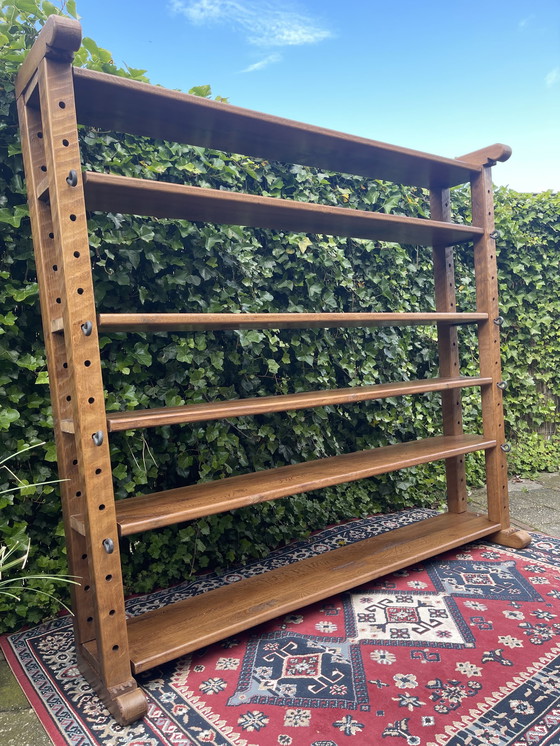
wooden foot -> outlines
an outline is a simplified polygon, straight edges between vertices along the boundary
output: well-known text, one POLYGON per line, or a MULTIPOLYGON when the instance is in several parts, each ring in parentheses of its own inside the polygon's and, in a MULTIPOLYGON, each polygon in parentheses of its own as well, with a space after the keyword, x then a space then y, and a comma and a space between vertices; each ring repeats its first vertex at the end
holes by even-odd
POLYGON ((531 541, 531 537, 529 533, 523 530, 510 527, 510 528, 502 530, 494 534, 489 535, 486 539, 494 543, 508 547, 519 549, 527 546, 531 541))
POLYGON ((92 687, 117 722, 122 725, 127 725, 147 715, 147 697, 132 677, 122 684, 108 689, 103 683, 97 673, 87 660, 80 656, 78 656, 78 667, 80 672, 92 687))
POLYGON ((117 721, 122 725, 127 725, 135 721, 144 717, 147 713, 147 698, 141 688, 137 687, 105 703, 110 712, 117 721))

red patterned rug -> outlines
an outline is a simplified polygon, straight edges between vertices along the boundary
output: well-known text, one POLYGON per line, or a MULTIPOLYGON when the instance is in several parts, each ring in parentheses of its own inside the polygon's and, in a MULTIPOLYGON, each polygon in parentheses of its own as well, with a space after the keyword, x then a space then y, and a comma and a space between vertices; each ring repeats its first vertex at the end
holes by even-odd
MULTIPOLYGON (((559 746, 560 740, 560 540, 536 534, 528 549, 510 550, 480 541, 310 606, 146 673, 139 679, 149 699, 149 715, 143 721, 124 728, 115 723, 76 670, 70 620, 67 616, 3 639, 2 646, 10 664, 55 744, 122 746, 198 745, 237 746, 559 746)), ((426 517, 430 511, 414 510, 387 516, 375 516, 328 529, 236 571, 202 577, 197 581, 129 600, 127 607, 131 615, 351 542, 357 541, 426 517)))

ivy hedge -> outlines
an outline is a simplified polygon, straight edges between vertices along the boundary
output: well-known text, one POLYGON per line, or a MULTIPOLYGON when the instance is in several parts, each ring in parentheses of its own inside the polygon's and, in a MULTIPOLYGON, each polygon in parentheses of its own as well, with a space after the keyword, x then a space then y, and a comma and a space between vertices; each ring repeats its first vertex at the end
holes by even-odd
MULTIPOLYGON (((419 311, 433 309, 433 281, 430 249, 369 241, 338 238, 97 213, 90 216, 90 243, 98 306, 104 311, 419 311)), ((118 334, 100 337, 108 410, 134 409, 428 377, 437 373, 437 339, 433 327, 341 330, 276 330, 166 334, 118 334)), ((435 394, 116 434, 110 441, 117 498, 435 434, 440 431, 439 397, 435 394)), ((42 440, 46 445, 21 456, 14 470, 25 485, 57 479, 51 412, 13 89, 14 74, 41 24, 52 11, 77 16, 71 0, 59 8, 44 0, 20 0, 0 5, 0 253, 0 457, 42 440)), ((506 417, 515 474, 559 469, 560 330, 559 194, 531 195, 500 188, 495 191, 502 315, 507 319, 503 334, 504 378, 508 380, 506 417)), ((123 540, 126 590, 138 592, 169 584, 197 572, 265 555, 273 548, 336 521, 373 512, 440 503, 446 491, 443 464, 437 463, 234 511, 123 540)), ((425 217, 430 214, 426 190, 180 145, 81 128, 84 165, 87 169, 315 202, 425 217)), ((54 573, 65 571, 65 548, 56 484, 0 493, 0 543, 7 544, 25 536, 31 540, 30 571, 54 573)), ((28 594, 17 602, 0 600, 0 631, 36 622, 57 609, 51 597, 28 594)), ((145 81, 145 71, 115 68, 110 53, 86 38, 75 63, 145 81)), ((475 308, 472 251, 467 244, 457 250, 458 308, 475 308)), ((478 372, 474 329, 460 329, 463 374, 478 372)), ((479 391, 467 389, 463 395, 466 429, 476 431, 480 424, 479 391)), ((453 193, 456 220, 469 220, 468 190, 459 187, 453 193)), ((470 485, 480 483, 483 473, 481 456, 474 454, 467 458, 470 485)), ((0 491, 16 486, 8 472, 0 473, 0 491)), ((51 583, 41 588, 55 596, 66 592, 51 583)), ((211 96, 208 85, 190 90, 197 95, 211 96)))

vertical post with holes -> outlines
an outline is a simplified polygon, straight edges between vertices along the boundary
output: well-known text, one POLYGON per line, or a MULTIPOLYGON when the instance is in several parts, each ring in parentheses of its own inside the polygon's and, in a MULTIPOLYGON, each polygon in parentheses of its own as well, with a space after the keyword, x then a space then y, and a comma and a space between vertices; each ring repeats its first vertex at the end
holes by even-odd
MULTIPOLYGON (((435 244, 433 248, 433 265, 435 288, 435 303, 437 311, 448 312, 456 312, 455 280, 453 247, 435 244)), ((457 327, 440 323, 437 328, 438 336, 439 372, 441 377, 456 377, 460 374, 457 327)), ((458 456, 446 460, 447 501, 449 512, 460 513, 466 511, 466 482, 464 456, 458 456)), ((461 395, 460 388, 442 392, 443 435, 463 435, 461 395)), ((431 188, 430 193, 431 218, 435 220, 450 222, 451 218, 450 193, 449 189, 431 188)))
POLYGON ((480 173, 471 182, 472 216, 473 224, 482 228, 484 232, 474 243, 474 260, 477 295, 477 310, 488 313, 488 319, 479 326, 480 375, 492 377, 492 383, 482 387, 482 414, 484 436, 497 440, 497 446, 485 451, 488 510, 489 518, 501 524, 502 530, 489 538, 498 544, 519 548, 527 545, 531 537, 524 531, 510 527, 508 485, 502 395, 500 348, 500 327, 503 321, 499 314, 496 245, 491 169, 492 160, 483 166, 480 173))
POLYGON ((106 435, 106 420, 87 227, 76 119, 71 60, 82 39, 79 23, 49 19, 21 70, 16 85, 27 184, 47 352, 60 476, 63 480, 62 495, 70 572, 81 580, 73 592, 77 652, 80 669, 121 724, 131 722, 146 712, 146 700, 131 674, 109 448, 106 435), (83 516, 84 534, 73 529, 72 516, 83 516), (73 421, 73 433, 62 432, 61 422, 73 421), (84 642, 95 640, 96 654, 87 653, 84 642))

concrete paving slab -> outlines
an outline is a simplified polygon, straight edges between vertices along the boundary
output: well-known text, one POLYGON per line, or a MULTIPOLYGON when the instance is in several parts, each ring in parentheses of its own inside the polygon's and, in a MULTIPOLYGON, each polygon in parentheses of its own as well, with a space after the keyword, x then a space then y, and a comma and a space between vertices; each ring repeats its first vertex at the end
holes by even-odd
POLYGON ((32 709, 28 706, 27 710, 21 710, 17 714, 0 712, 0 734, 2 746, 52 746, 52 742, 32 709))
POLYGON ((520 492, 526 492, 532 490, 537 490, 542 488, 542 484, 539 482, 527 479, 514 479, 509 482, 509 493, 520 492))
POLYGON ((38 717, 30 705, 24 693, 12 672, 1 650, 0 653, 0 743, 4 746, 52 746, 52 742, 43 727, 38 717))
POLYGON ((23 691, 19 686, 6 661, 0 661, 0 713, 19 711, 23 709, 29 709, 29 703, 23 691))
MULTIPOLYGON (((535 480, 519 479, 515 478, 509 481, 510 511, 512 525, 529 530, 536 531, 560 538, 560 473, 540 474, 535 480)), ((468 499, 469 509, 479 512, 486 512, 486 492, 483 488, 473 490, 468 499)))
POLYGON ((542 485, 550 489, 560 490, 560 472, 555 472, 553 473, 544 473, 540 474, 538 478, 538 482, 542 485))
POLYGON ((510 494, 510 504, 512 513, 516 512, 518 505, 521 509, 525 505, 539 507, 545 507, 551 510, 560 511, 560 491, 556 492, 542 488, 538 490, 532 490, 525 493, 522 492, 510 494))

